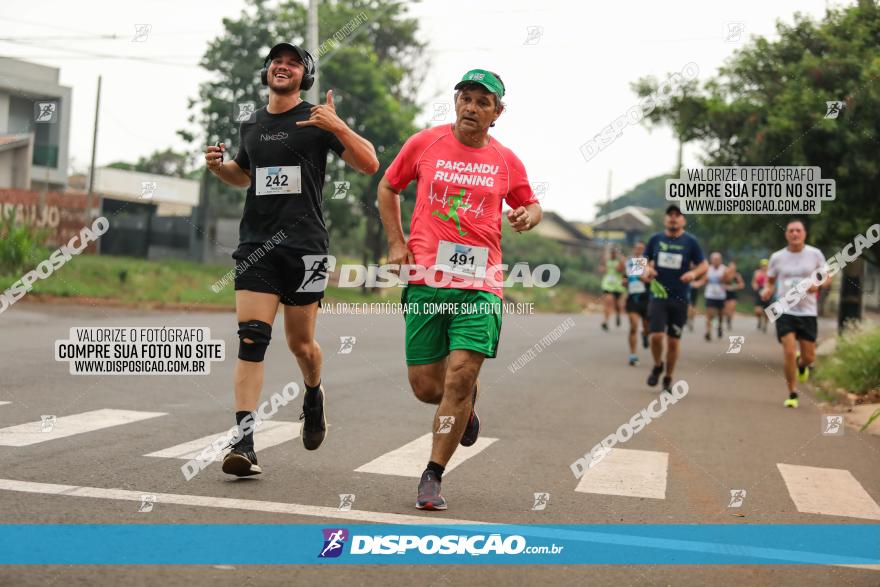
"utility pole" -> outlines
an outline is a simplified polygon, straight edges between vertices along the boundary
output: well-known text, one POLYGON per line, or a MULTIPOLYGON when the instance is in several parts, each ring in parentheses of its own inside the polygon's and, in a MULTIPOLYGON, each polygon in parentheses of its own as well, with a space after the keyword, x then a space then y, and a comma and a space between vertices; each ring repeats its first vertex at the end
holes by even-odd
POLYGON ((862 292, 865 264, 863 258, 859 258, 848 264, 839 274, 841 278, 838 305, 838 335, 842 335, 847 327, 860 322, 862 318, 863 297, 862 292))
POLYGON ((610 205, 612 198, 612 180, 613 170, 609 168, 608 173, 606 187, 606 203, 610 205))
POLYGON ((683 149, 684 143, 681 137, 679 135, 678 140, 677 160, 676 167, 673 174, 676 178, 680 176, 681 170, 683 163, 683 149))
MULTIPOLYGON (((99 116, 102 80, 102 76, 99 74, 98 81, 94 121, 93 136, 93 142, 89 175, 86 216, 88 226, 94 221, 93 209, 94 211, 94 184, 96 156, 99 116)), ((96 242, 96 251, 100 253, 100 238, 96 242)))
MULTIPOLYGON (((319 0, 309 0, 307 18, 306 49, 317 59, 318 55, 318 8, 319 0)), ((315 104, 319 104, 319 84, 317 78, 311 89, 306 92, 306 101, 315 104)))

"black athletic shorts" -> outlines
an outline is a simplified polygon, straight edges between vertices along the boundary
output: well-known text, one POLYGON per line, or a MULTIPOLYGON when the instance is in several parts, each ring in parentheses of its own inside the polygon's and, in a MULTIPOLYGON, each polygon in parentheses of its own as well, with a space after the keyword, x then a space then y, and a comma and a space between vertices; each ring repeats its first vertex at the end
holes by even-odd
POLYGON ((760 294, 756 294, 754 297, 754 302, 756 306, 766 309, 772 302, 773 301, 769 300, 765 301, 761 299, 760 294))
POLYGON ((300 252, 279 245, 266 252, 263 245, 242 244, 232 255, 236 262, 235 290, 245 290, 279 295, 282 304, 293 306, 308 305, 320 301, 324 296, 324 290, 328 281, 327 256, 300 252))
POLYGON ((623 292, 619 291, 615 291, 603 290, 603 294, 612 294, 616 302, 620 298, 623 292))
POLYGON ((695 287, 691 287, 689 294, 690 305, 695 306, 698 300, 700 290, 695 287))
POLYGON ((670 337, 676 338, 680 338, 682 333, 683 328, 687 321, 687 313, 688 307, 687 303, 666 299, 654 298, 650 300, 648 310, 649 332, 654 333, 661 333, 665 331, 670 337))
POLYGON ((641 294, 634 294, 628 295, 625 305, 625 311, 628 313, 637 313, 643 318, 647 317, 648 305, 648 296, 645 292, 641 294))
POLYGON ((775 322, 777 334, 777 339, 781 341, 782 337, 793 332, 796 334, 796 339, 815 342, 817 338, 817 318, 814 316, 798 316, 787 314, 782 314, 775 322))
POLYGON ((737 298, 737 292, 735 291, 728 290, 726 293, 726 300, 736 300, 737 298))
POLYGON ((712 299, 706 298, 705 303, 707 309, 711 308, 720 310, 724 308, 726 300, 712 299))

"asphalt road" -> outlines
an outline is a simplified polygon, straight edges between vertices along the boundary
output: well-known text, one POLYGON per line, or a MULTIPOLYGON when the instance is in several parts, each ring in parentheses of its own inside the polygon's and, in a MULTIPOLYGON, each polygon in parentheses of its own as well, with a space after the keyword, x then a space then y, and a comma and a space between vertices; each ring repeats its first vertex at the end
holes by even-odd
MULTIPOLYGON (((597 315, 506 316, 499 356, 483 366, 479 406, 485 444, 443 477, 449 511, 431 514, 413 509, 418 478, 406 476, 410 459, 400 449, 429 433, 434 409, 415 400, 408 388, 403 357, 403 324, 400 315, 321 315, 317 335, 324 351, 329 436, 319 451, 307 452, 297 437, 261 450, 258 430, 257 449, 265 474, 254 480, 229 480, 215 464, 188 482, 179 471, 183 459, 144 456, 220 432, 232 425, 232 359, 213 364, 208 376, 71 376, 66 363, 54 360, 54 341, 67 338, 72 326, 208 326, 233 357, 238 345, 232 314, 151 312, 81 306, 55 306, 24 302, 0 315, 2 371, 0 418, 0 510, 6 523, 247 523, 320 524, 362 520, 373 522, 454 520, 522 524, 739 524, 876 523, 880 518, 880 439, 846 429, 842 435, 823 435, 823 412, 805 395, 798 410, 785 410, 780 350, 772 334, 757 333, 751 317, 738 316, 733 333, 746 336, 740 353, 728 353, 728 340, 704 342, 701 330, 686 333, 676 378, 687 381, 689 394, 623 445, 580 482, 569 465, 659 395, 644 384, 651 362, 640 348, 641 366, 628 367, 624 328, 601 332, 597 315), (3 446, 4 431, 54 414, 62 431, 65 417, 106 408, 164 415, 19 446, 3 446), (514 373, 507 367, 570 317, 573 326, 514 373), (338 512, 340 493, 355 495, 352 512, 338 512), (139 513, 141 495, 157 495, 152 511, 139 513), (535 493, 549 493, 547 508, 533 511, 535 493), (747 492, 739 508, 731 508, 731 489, 747 492), (351 352, 341 353, 340 337, 356 337, 351 352), (275 502, 274 512, 256 502, 275 502), (89 489, 57 489, 57 484, 89 489)), ((582 567, 337 567, 69 566, 0 568, 0 585, 204 585, 323 584, 521 584, 671 585, 698 584, 735 585, 879 585, 880 570, 795 566, 586 566, 582 567)), ((280 335, 267 352, 264 397, 301 377, 280 335)), ((298 401, 281 409, 273 420, 296 424, 300 413, 298 401)), ((429 455, 417 451, 417 472, 429 455)), ((832 335, 831 324, 822 324, 820 333, 832 335)))

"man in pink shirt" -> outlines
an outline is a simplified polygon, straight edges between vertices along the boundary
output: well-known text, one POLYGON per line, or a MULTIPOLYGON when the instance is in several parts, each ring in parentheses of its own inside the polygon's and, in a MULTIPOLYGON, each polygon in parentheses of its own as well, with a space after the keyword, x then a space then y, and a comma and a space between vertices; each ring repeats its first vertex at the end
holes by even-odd
POLYGON ((410 384, 418 400, 439 405, 434 417, 432 452, 420 481, 416 508, 430 510, 446 510, 446 501, 439 492, 443 470, 459 444, 469 447, 476 442, 481 424, 473 408, 478 392, 478 374, 484 359, 496 357, 502 317, 502 290, 503 280, 501 246, 502 204, 505 200, 512 209, 507 211, 507 219, 516 232, 528 231, 541 221, 542 211, 532 191, 523 164, 514 153, 487 134, 502 112, 505 88, 497 74, 478 68, 467 73, 455 87, 456 123, 426 129, 410 137, 381 180, 378 190, 379 209, 389 244, 389 263, 416 267, 415 277, 410 277, 402 297, 406 327, 406 357, 410 384), (417 196, 408 241, 404 238, 398 194, 414 179, 417 183, 417 196))

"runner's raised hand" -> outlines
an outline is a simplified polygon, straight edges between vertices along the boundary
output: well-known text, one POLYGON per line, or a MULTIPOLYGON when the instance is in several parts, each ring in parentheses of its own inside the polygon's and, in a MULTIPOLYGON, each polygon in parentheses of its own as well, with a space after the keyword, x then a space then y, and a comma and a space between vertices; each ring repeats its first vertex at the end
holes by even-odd
POLYGON ((330 132, 336 133, 346 127, 345 122, 340 119, 336 113, 333 98, 333 90, 328 90, 326 96, 326 102, 322 105, 313 106, 311 109, 311 115, 309 121, 300 121, 296 123, 298 127, 311 126, 316 126, 330 132))

